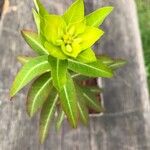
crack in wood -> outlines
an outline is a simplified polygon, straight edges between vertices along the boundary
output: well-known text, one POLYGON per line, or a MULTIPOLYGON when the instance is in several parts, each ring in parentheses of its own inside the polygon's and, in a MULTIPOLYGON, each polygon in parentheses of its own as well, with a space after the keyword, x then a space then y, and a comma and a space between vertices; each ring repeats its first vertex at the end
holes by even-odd
POLYGON ((1 18, 2 10, 3 10, 4 0, 0 0, 0 16, 1 18))

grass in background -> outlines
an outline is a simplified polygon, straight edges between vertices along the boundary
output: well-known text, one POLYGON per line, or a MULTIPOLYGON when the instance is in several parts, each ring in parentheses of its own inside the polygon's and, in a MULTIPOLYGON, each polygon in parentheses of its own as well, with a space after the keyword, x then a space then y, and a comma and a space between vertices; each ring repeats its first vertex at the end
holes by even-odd
POLYGON ((149 89, 150 87, 150 0, 136 0, 138 10, 139 22, 140 26, 141 34, 143 45, 145 60, 146 66, 148 78, 149 89))

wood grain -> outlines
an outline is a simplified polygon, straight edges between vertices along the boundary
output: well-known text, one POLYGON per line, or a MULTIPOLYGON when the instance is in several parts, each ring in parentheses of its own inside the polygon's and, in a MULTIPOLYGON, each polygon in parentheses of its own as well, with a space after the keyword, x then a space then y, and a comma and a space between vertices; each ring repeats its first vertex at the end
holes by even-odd
MULTIPOLYGON (((32 0, 10 0, 9 10, 0 21, 0 83, 0 150, 85 150, 146 150, 150 149, 149 139, 150 141, 150 125, 149 100, 147 88, 145 71, 140 36, 138 26, 135 4, 133 0, 86 0, 86 13, 101 6, 108 5, 113 5, 115 9, 112 15, 104 22, 103 28, 106 32, 105 35, 95 47, 97 53, 105 53, 110 55, 113 57, 121 57, 126 59, 128 63, 124 68, 119 70, 113 79, 102 80, 102 84, 104 88, 103 101, 107 111, 105 114, 97 117, 91 117, 89 126, 87 127, 80 126, 77 130, 72 130, 65 120, 62 131, 58 134, 54 131, 54 126, 51 127, 49 137, 43 146, 38 143, 38 127, 39 113, 35 118, 31 119, 27 116, 25 108, 26 93, 26 89, 19 93, 11 103, 9 100, 9 89, 14 77, 20 66, 16 59, 16 56, 33 54, 30 49, 21 37, 20 30, 24 28, 29 29, 34 29, 33 19, 31 13, 31 9, 33 6, 32 0)), ((48 9, 57 13, 62 13, 73 0, 56 0, 54 1, 42 0, 48 9)))

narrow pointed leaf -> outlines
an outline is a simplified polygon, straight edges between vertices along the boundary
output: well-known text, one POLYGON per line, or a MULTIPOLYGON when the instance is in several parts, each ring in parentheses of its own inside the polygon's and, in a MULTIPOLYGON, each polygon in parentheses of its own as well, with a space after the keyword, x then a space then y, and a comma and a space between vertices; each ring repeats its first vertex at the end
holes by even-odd
POLYGON ((54 90, 52 91, 51 92, 51 93, 49 97, 44 104, 42 108, 41 114, 40 117, 40 122, 39 133, 40 141, 42 144, 45 140, 48 134, 49 127, 52 119, 53 119, 56 108, 56 105, 58 98, 57 92, 54 90))
POLYGON ((73 73, 72 71, 71 75, 72 79, 77 79, 82 75, 78 73, 73 73))
POLYGON ((108 15, 112 12, 113 8, 112 6, 107 6, 109 7, 104 7, 97 10, 86 16, 87 25, 91 26, 96 27, 100 26, 108 15))
POLYGON ((87 26, 84 32, 84 33, 79 36, 82 40, 82 43, 80 44, 82 49, 84 50, 89 48, 99 39, 101 38, 104 33, 105 32, 100 29, 93 27, 87 26))
POLYGON ((49 54, 47 50, 45 49, 41 43, 40 39, 37 33, 29 31, 24 30, 21 32, 23 37, 28 44, 34 51, 40 55, 49 54))
POLYGON ((95 95, 96 94, 94 94, 91 92, 89 90, 80 88, 82 91, 82 93, 85 99, 85 101, 88 107, 96 111, 96 112, 100 112, 104 111, 104 110, 101 105, 100 101, 98 101, 95 95))
POLYGON ((46 9, 42 4, 40 1, 41 0, 33 0, 38 13, 43 17, 46 15, 48 15, 48 11, 46 9))
POLYGON ((34 16, 34 21, 35 21, 38 33, 39 36, 40 34, 40 17, 38 13, 33 9, 32 8, 33 18, 34 16))
POLYGON ((82 62, 77 61, 72 59, 68 59, 68 68, 73 71, 81 74, 86 76, 95 77, 105 77, 109 78, 113 76, 113 74, 112 70, 103 64, 98 62, 95 62, 87 64, 82 62))
MULTIPOLYGON (((103 90, 104 89, 97 87, 99 86, 82 86, 82 89, 86 91, 86 90, 90 92, 91 93, 96 94, 100 94, 103 90)), ((81 87, 80 86, 80 88, 81 88, 81 87)))
POLYGON ((52 78, 50 77, 50 73, 47 73, 43 75, 34 81, 28 93, 27 102, 27 111, 29 116, 32 117, 33 117, 33 116, 37 111, 41 106, 42 108, 42 106, 46 99, 47 99, 52 87, 52 78))
POLYGON ((76 86, 77 99, 78 103, 78 108, 80 116, 80 118, 83 124, 87 125, 87 124, 89 120, 89 116, 87 107, 84 99, 85 99, 83 95, 81 90, 79 89, 77 85, 76 86))
POLYGON ((89 116, 87 106, 82 102, 78 102, 78 107, 80 115, 81 120, 83 124, 87 125, 88 124, 89 116))
POLYGON ((114 62, 110 65, 108 66, 111 68, 115 70, 125 65, 127 62, 123 60, 120 59, 116 60, 118 59, 114 60, 114 62))
POLYGON ((96 61, 96 57, 94 52, 91 48, 87 48, 89 49, 83 51, 83 52, 78 55, 77 60, 85 63, 88 63, 96 61))
POLYGON ((60 129, 64 120, 65 116, 65 114, 63 110, 61 110, 58 115, 55 126, 56 126, 56 131, 58 132, 60 129))
POLYGON ((87 89, 91 92, 96 94, 100 94, 103 90, 103 89, 96 86, 92 86, 88 87, 87 85, 86 89, 87 89))
POLYGON ((37 77, 45 73, 50 69, 50 65, 49 65, 47 56, 40 56, 35 58, 34 58, 27 62, 21 69, 18 73, 17 76, 16 76, 10 91, 10 96, 12 97, 27 84, 33 79, 36 77, 37 77))
POLYGON ((18 56, 17 59, 20 63, 24 65, 25 64, 30 60, 34 58, 33 57, 23 56, 18 56))
POLYGON ((59 96, 60 94, 60 99, 61 105, 63 109, 63 110, 67 116, 68 120, 73 128, 76 128, 77 127, 78 111, 77 106, 77 102, 76 97, 74 84, 72 78, 68 75, 66 84, 64 86, 62 90, 61 89, 59 96))
POLYGON ((72 23, 78 22, 79 20, 83 20, 84 18, 84 4, 83 0, 76 0, 68 9, 65 13, 63 17, 64 19, 67 23, 67 24, 72 23))
POLYGON ((57 90, 61 90, 66 82, 67 78, 66 76, 68 63, 67 60, 62 60, 49 56, 49 61, 51 69, 51 75, 53 80, 53 84, 54 86, 57 90))
POLYGON ((111 69, 115 70, 123 66, 127 63, 125 60, 119 59, 113 59, 107 56, 98 56, 98 59, 97 60, 101 63, 105 64, 111 68, 111 69))
POLYGON ((98 55, 97 60, 101 63, 102 63, 106 65, 109 65, 113 63, 113 59, 107 56, 103 55, 99 56, 98 55))

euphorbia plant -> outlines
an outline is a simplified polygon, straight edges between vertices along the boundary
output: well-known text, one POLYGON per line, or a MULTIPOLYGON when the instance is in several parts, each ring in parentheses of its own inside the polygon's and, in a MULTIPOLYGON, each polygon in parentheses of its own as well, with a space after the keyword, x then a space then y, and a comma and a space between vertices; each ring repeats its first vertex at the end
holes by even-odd
POLYGON ((33 14, 37 28, 37 32, 25 30, 22 31, 22 35, 31 48, 39 55, 35 57, 25 57, 21 56, 17 58, 23 65, 22 69, 18 73, 14 81, 10 91, 11 98, 34 78, 34 80, 28 93, 27 102, 27 112, 31 118, 41 107, 40 126, 40 141, 43 143, 47 135, 49 127, 49 123, 54 119, 56 123, 56 129, 60 128, 65 116, 67 117, 68 121, 73 128, 76 128, 79 120, 84 124, 88 124, 89 114, 89 109, 99 112, 104 111, 96 97, 97 88, 93 87, 87 87, 82 85, 82 80, 86 80, 88 78, 102 77, 109 78, 113 77, 114 72, 118 67, 123 66, 125 62, 121 60, 114 60, 105 56, 96 56, 91 47, 104 33, 99 27, 107 16, 108 16, 113 9, 111 6, 101 8, 86 16, 84 13, 84 0, 76 0, 63 15, 49 14, 39 0, 34 0, 36 10, 33 9, 33 14))

